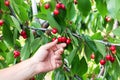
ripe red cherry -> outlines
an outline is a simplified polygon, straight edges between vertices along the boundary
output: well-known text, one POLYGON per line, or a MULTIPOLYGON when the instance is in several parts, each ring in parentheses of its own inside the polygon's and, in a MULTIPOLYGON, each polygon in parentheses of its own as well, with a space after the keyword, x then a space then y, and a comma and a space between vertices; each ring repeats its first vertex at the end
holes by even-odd
POLYGON ((112 19, 108 16, 105 18, 107 22, 110 22, 111 20, 112 19))
POLYGON ((20 56, 20 52, 18 50, 14 50, 14 58, 16 58, 20 56))
POLYGON ((103 59, 101 59, 100 62, 101 65, 103 65, 107 62, 103 59))
POLYGON ((52 31, 53 34, 55 34, 59 31, 55 28, 53 28, 52 31))
POLYGON ((74 0, 74 4, 78 4, 78 1, 76 0, 74 0))
POLYGON ((61 4, 61 8, 64 9, 65 9, 65 5, 63 4, 61 4))
POLYGON ((56 38, 52 38, 52 42, 56 40, 56 38))
POLYGON ((11 5, 9 4, 11 3, 7 0, 3 3, 7 6, 11 5))
POLYGON ((59 14, 59 10, 57 9, 54 10, 54 15, 58 15, 59 14))
POLYGON ((90 58, 93 59, 95 59, 95 54, 91 54, 90 58))
POLYGON ((67 38, 66 37, 62 37, 62 42, 66 42, 67 38))
POLYGON ((56 9, 60 9, 61 7, 61 3, 57 3, 56 5, 56 9))
POLYGON ((70 44, 71 43, 71 39, 68 38, 66 41, 67 44, 70 44))
POLYGON ((110 48, 111 51, 115 51, 116 49, 117 48, 113 45, 111 45, 110 48))
POLYGON ((23 29, 20 34, 22 36, 26 35, 26 33, 23 29))
POLYGON ((2 20, 0 20, 0 25, 1 27, 4 23, 4 21, 2 20))
POLYGON ((106 55, 106 60, 110 60, 111 59, 111 55, 109 54, 106 55))
POLYGON ((25 31, 23 29, 20 34, 25 40, 27 37, 27 35, 25 31))
POLYGON ((49 9, 50 8, 50 4, 48 3, 47 3, 44 5, 45 9, 49 9))
POLYGON ((113 58, 112 56, 110 60, 111 62, 112 64, 115 60, 114 56, 113 58))
POLYGON ((62 41, 62 37, 58 37, 58 42, 61 43, 62 41))

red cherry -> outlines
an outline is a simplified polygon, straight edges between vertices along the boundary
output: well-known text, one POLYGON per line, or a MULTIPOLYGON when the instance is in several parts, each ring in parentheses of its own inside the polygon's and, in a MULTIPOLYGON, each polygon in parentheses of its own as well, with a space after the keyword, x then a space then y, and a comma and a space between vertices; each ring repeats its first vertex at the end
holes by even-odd
POLYGON ((107 22, 110 22, 111 20, 112 19, 108 16, 105 18, 107 22))
POLYGON ((110 58, 111 63, 113 63, 115 60, 115 58, 113 57, 110 58))
POLYGON ((1 27, 4 23, 4 21, 2 20, 0 20, 0 25, 1 27))
POLYGON ((61 7, 61 3, 57 3, 56 5, 56 9, 60 9, 61 7))
POLYGON ((54 15, 58 15, 59 14, 59 10, 57 9, 54 10, 54 15))
POLYGON ((110 60, 111 59, 111 55, 109 54, 106 55, 106 60, 110 60))
POLYGON ((78 1, 76 0, 74 0, 74 4, 78 4, 78 1))
POLYGON ((100 62, 101 65, 103 65, 107 62, 103 59, 101 59, 100 62))
POLYGON ((113 53, 111 54, 116 54, 116 50, 115 50, 111 52, 113 53))
POLYGON ((66 42, 67 38, 66 37, 62 37, 62 42, 66 42))
POLYGON ((7 0, 3 3, 7 6, 11 5, 9 4, 11 3, 7 0))
POLYGON ((26 33, 23 29, 20 34, 22 36, 26 35, 26 33))
POLYGON ((25 39, 27 38, 27 35, 25 35, 21 36, 25 39))
POLYGON ((13 54, 14 52, 14 58, 16 58, 20 56, 20 52, 18 50, 14 50, 13 54))
POLYGON ((45 9, 49 9, 50 8, 50 4, 48 3, 47 3, 44 5, 45 9))
POLYGON ((58 37, 58 41, 59 43, 62 42, 62 37, 58 37))
POLYGON ((117 48, 113 45, 111 45, 110 48, 111 51, 115 51, 116 49, 117 48))
POLYGON ((56 38, 52 38, 52 42, 56 40, 56 38))
POLYGON ((53 28, 52 31, 53 34, 55 34, 59 31, 55 28, 53 28))
POLYGON ((61 8, 64 9, 65 9, 65 5, 63 4, 61 4, 61 8))
POLYGON ((66 42, 68 44, 72 43, 71 42, 71 39, 67 39, 66 42))
POLYGON ((90 58, 93 59, 95 59, 95 54, 91 54, 90 58))

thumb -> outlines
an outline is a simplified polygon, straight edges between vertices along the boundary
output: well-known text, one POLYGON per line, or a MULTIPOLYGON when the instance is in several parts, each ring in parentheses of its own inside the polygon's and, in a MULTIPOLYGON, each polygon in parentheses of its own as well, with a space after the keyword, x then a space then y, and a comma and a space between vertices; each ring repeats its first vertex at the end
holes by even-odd
POLYGON ((55 41, 48 43, 41 47, 44 49, 49 49, 54 46, 58 43, 58 42, 57 38, 55 41))

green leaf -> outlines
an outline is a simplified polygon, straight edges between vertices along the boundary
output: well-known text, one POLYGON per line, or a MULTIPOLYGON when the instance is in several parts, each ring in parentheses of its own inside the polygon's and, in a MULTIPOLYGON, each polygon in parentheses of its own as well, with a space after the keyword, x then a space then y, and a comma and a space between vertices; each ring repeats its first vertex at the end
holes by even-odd
POLYGON ((74 58, 73 62, 72 63, 71 69, 73 73, 78 75, 81 76, 87 72, 88 68, 86 61, 84 57, 80 60, 78 55, 77 54, 74 58))
POLYGON ((94 36, 93 34, 91 38, 94 40, 95 39, 99 40, 103 39, 102 34, 101 36, 101 32, 97 32, 99 33, 95 33, 94 36))
POLYGON ((22 22, 25 23, 26 20, 27 22, 28 18, 28 13, 26 9, 27 8, 25 8, 22 6, 18 6, 19 12, 19 14, 18 15, 22 22))
POLYGON ((120 22, 120 14, 119 16, 120 12, 120 4, 119 6, 120 0, 107 0, 107 6, 110 16, 112 16, 114 18, 119 20, 120 22), (112 5, 112 6, 111 7, 111 5, 112 5))
POLYGON ((120 36, 119 32, 120 34, 120 28, 117 28, 112 31, 114 35, 118 36, 119 38, 120 36))
POLYGON ((24 46, 21 50, 21 55, 20 55, 22 60, 24 60, 30 57, 30 42, 27 38, 27 41, 26 41, 24 46))
POLYGON ((83 14, 82 15, 86 17, 89 13, 91 9, 91 5, 90 0, 78 0, 78 7, 79 11, 83 14))
MULTIPOLYGON (((3 28, 3 32, 2 30, 3 34, 3 35, 5 42, 7 42, 8 45, 12 47, 13 47, 14 43, 13 42, 13 35, 11 30, 10 29, 10 25, 6 23, 5 24, 3 28)), ((7 21, 7 20, 6 19, 6 21, 7 21)))
POLYGON ((91 60, 91 58, 90 57, 93 51, 87 46, 89 45, 85 45, 84 51, 85 53, 86 58, 87 56, 87 60, 91 60))
POLYGON ((7 50, 7 48, 5 44, 3 43, 5 42, 0 41, 0 49, 3 51, 7 50))
POLYGON ((107 8, 106 1, 104 0, 95 0, 96 2, 96 6, 102 16, 105 17, 107 14, 108 13, 107 8), (101 7, 102 5, 102 9, 101 7))
POLYGON ((11 18, 13 21, 15 28, 17 28, 17 29, 20 33, 21 27, 20 29, 20 25, 18 21, 15 17, 11 16, 11 18))
POLYGON ((14 56, 13 58, 14 54, 13 56, 13 51, 6 53, 6 62, 9 66, 9 64, 13 64, 14 62, 14 56))
POLYGON ((71 52, 67 58, 69 63, 70 64, 71 64, 74 58, 77 53, 78 48, 74 48, 71 52))
POLYGON ((60 32, 61 32, 61 28, 54 18, 49 11, 47 14, 47 19, 49 23, 51 26, 52 27, 56 27, 59 31, 60 32))
POLYGON ((105 45, 98 42, 95 42, 96 45, 99 52, 105 57, 107 53, 106 52, 106 46, 105 45))
POLYGON ((52 75, 52 80, 66 80, 65 74, 62 69, 58 69, 54 71, 52 75))
POLYGON ((74 4, 72 1, 71 3, 67 4, 67 19, 71 21, 74 21, 74 23, 77 17, 77 15, 74 4))
POLYGON ((34 53, 39 47, 42 43, 41 44, 41 39, 39 38, 38 38, 34 39, 34 40, 31 44, 31 52, 34 53))
POLYGON ((93 40, 90 40, 92 39, 88 36, 84 36, 85 41, 88 46, 92 51, 97 52, 98 51, 96 46, 93 40))

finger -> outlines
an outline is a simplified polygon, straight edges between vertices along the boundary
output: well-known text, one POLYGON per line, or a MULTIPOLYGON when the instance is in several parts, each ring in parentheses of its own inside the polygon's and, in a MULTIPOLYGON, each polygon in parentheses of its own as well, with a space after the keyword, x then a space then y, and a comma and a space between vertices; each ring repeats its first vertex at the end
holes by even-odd
POLYGON ((56 67, 59 68, 62 64, 62 60, 57 60, 56 63, 56 67))
POLYGON ((60 43, 62 44, 58 44, 57 46, 58 50, 59 48, 63 48, 66 47, 66 43, 60 43))
POLYGON ((64 50, 65 49, 61 48, 59 49, 54 53, 57 54, 62 54, 64 50))
POLYGON ((58 42, 57 38, 55 41, 48 43, 41 47, 44 49, 49 49, 54 46, 58 43, 58 42))
POLYGON ((59 55, 55 55, 55 58, 54 56, 55 60, 62 60, 62 56, 58 54, 59 55))

